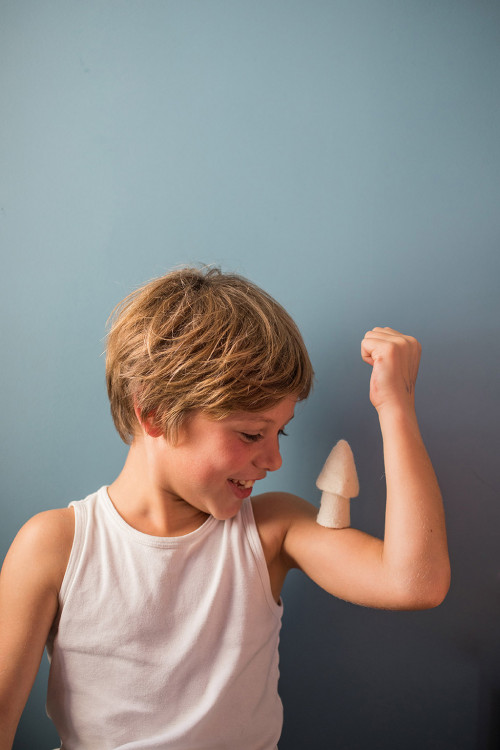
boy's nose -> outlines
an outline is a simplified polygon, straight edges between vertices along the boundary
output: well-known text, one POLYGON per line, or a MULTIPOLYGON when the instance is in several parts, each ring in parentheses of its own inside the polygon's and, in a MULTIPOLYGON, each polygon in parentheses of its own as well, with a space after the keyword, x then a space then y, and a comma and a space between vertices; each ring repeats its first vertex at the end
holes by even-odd
POLYGON ((267 471, 276 471, 282 466, 282 460, 278 440, 274 445, 270 444, 264 446, 255 459, 255 463, 258 467, 267 471))

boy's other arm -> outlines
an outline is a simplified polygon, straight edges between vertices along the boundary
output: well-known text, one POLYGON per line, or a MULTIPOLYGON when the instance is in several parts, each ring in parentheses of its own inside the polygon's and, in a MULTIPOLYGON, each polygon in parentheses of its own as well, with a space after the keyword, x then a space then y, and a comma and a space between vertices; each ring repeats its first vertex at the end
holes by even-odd
POLYGON ((72 545, 74 530, 74 513, 72 509, 61 509, 40 513, 25 524, 16 537, 5 559, 0 575, 0 750, 11 750, 18 723, 38 670, 49 631, 58 611, 58 596, 72 545))
POLYGON ((387 328, 377 328, 366 334, 362 344, 362 357, 372 368, 370 399, 378 412, 383 440, 387 495, 385 532, 383 541, 353 529, 327 529, 316 524, 317 509, 294 496, 275 496, 273 503, 283 534, 281 557, 284 567, 298 567, 323 588, 341 598, 368 606, 392 609, 418 609, 436 606, 443 600, 448 590, 450 573, 443 508, 439 487, 419 431, 414 406, 414 392, 421 348, 416 340, 387 328))

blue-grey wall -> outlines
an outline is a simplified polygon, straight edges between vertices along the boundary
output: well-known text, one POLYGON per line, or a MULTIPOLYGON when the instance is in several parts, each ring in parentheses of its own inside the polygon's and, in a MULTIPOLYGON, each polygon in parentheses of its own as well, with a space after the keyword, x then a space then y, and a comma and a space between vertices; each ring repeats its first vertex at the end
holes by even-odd
MULTIPOLYGON (((103 339, 109 310, 133 287, 179 263, 216 263, 252 278, 287 306, 303 331, 318 375, 314 395, 300 409, 286 442, 284 468, 266 485, 297 492, 318 504, 315 478, 332 444, 342 436, 351 441, 359 469, 362 492, 352 511, 354 525, 381 534, 384 512, 383 462, 376 415, 368 400, 369 368, 360 361, 359 344, 366 329, 387 324, 418 336, 424 346, 418 397, 421 425, 444 492, 453 570, 452 590, 440 609, 416 614, 369 611, 332 599, 297 573, 287 582, 281 656, 285 727, 280 750, 423 750, 480 750, 499 747, 500 677, 500 586, 498 418, 500 231, 500 3, 486 0, 4 0, 0 3, 1 295, 2 409, 0 554, 4 555, 19 526, 38 510, 65 505, 114 479, 126 454, 109 418, 103 378, 103 339)), ((52 748, 57 740, 44 713, 45 662, 19 728, 15 748, 52 748)))

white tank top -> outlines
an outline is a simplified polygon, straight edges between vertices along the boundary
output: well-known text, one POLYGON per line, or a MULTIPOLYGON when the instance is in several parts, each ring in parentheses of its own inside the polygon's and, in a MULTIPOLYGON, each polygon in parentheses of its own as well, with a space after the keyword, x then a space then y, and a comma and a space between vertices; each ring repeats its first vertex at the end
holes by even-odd
POLYGON ((60 593, 60 618, 50 635, 47 647, 51 664, 46 708, 58 731, 64 750, 276 750, 282 724, 282 706, 278 694, 278 647, 282 607, 275 602, 250 500, 245 501, 238 516, 225 522, 210 517, 200 528, 182 537, 169 538, 146 535, 129 526, 116 511, 105 488, 73 504, 76 519, 74 543, 60 593))

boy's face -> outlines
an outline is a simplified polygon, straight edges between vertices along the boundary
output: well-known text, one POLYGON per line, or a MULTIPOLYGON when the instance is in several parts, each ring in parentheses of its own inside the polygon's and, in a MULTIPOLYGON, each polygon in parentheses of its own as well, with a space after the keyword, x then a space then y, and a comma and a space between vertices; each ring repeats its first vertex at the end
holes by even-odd
POLYGON ((230 518, 237 514, 244 499, 250 495, 255 482, 265 477, 267 472, 278 470, 282 462, 279 447, 279 437, 287 423, 293 418, 296 398, 286 397, 271 409, 260 412, 235 412, 222 420, 216 421, 200 411, 193 414, 180 431, 178 440, 174 446, 163 438, 157 438, 156 463, 161 490, 171 499, 183 502, 220 520, 230 518))

